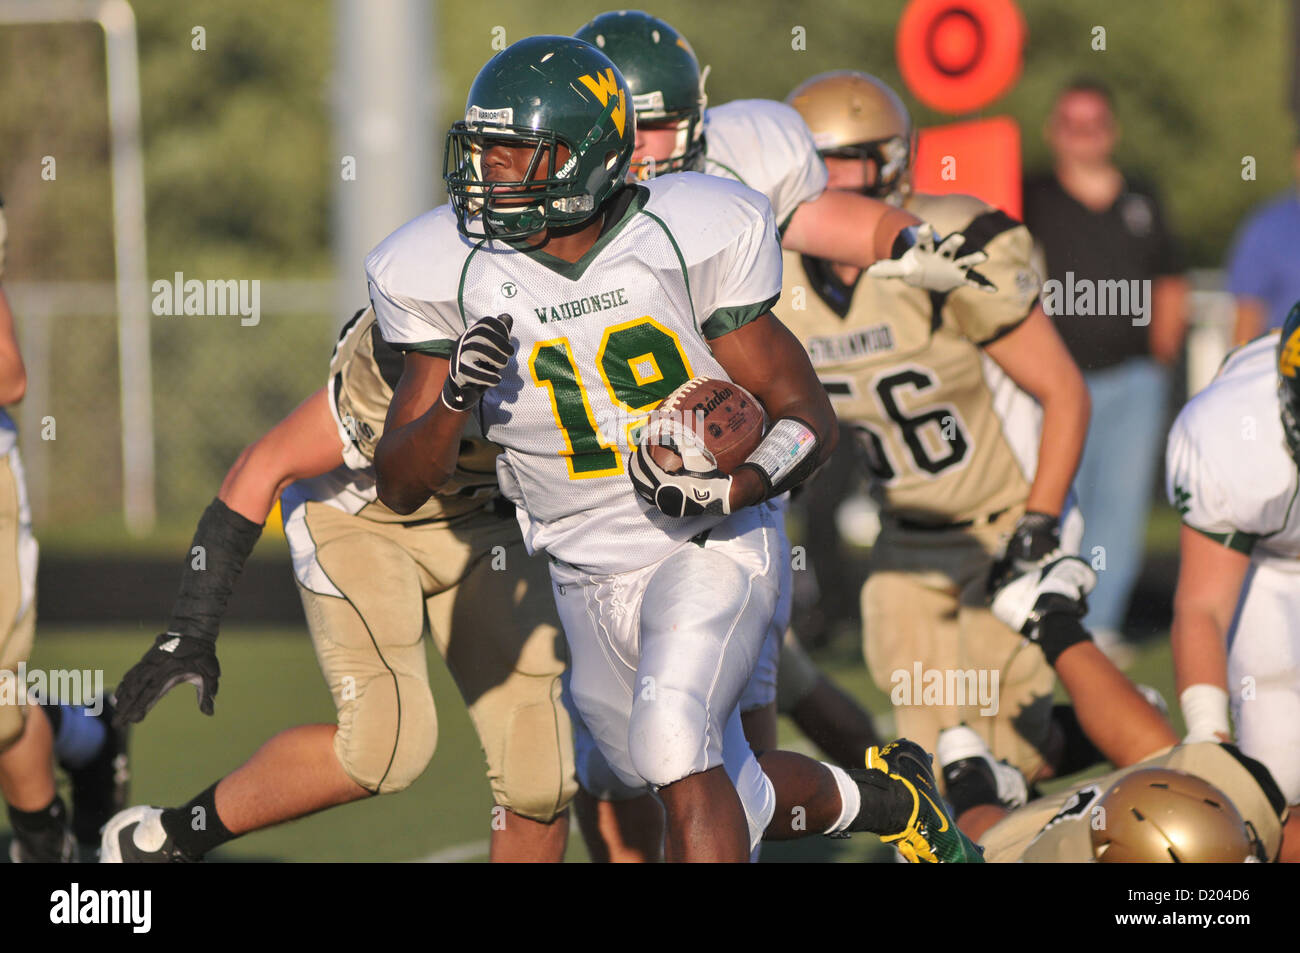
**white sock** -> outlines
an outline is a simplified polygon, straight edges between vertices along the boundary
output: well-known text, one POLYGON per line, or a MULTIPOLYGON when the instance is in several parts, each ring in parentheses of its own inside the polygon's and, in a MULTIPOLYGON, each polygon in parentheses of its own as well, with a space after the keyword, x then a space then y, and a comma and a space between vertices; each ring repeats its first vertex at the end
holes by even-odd
POLYGON ((841 767, 823 762, 823 766, 831 772, 840 794, 841 810, 839 817, 824 833, 829 834, 843 832, 855 820, 861 810, 861 794, 857 785, 841 767))

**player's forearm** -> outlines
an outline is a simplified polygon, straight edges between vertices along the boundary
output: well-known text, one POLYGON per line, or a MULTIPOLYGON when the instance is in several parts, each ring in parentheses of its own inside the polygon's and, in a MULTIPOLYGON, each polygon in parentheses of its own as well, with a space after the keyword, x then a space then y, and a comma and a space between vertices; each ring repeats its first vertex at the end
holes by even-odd
POLYGON ((904 228, 920 225, 922 220, 907 212, 884 203, 880 203, 884 208, 872 234, 871 260, 862 262, 860 267, 866 267, 875 262, 890 258, 898 235, 904 228))
POLYGON ((739 467, 732 476, 732 485, 729 497, 731 511, 760 502, 764 499, 791 489, 828 460, 838 442, 838 423, 828 400, 798 400, 767 407, 767 411, 773 422, 788 417, 802 422, 814 433, 816 442, 814 462, 803 468, 805 476, 793 484, 772 489, 756 471, 748 466, 739 467))
POLYGON ((288 415, 242 452, 223 480, 218 496, 232 511, 256 524, 263 524, 283 489, 292 481, 324 474, 342 464, 342 447, 325 389, 321 388, 312 394, 288 415))
POLYGON ((1204 684, 1227 690, 1227 673, 1226 633, 1211 611, 1197 606, 1180 606, 1176 601, 1171 640, 1177 690, 1180 694, 1191 685, 1204 684))
POLYGON ((796 210, 782 238, 782 247, 802 254, 864 269, 878 261, 892 257, 895 240, 904 228, 921 224, 921 220, 909 213, 881 201, 851 192, 829 190, 811 202, 804 203, 796 210))
POLYGON ((414 420, 395 429, 386 431, 376 447, 375 460, 378 497, 385 505, 399 514, 410 514, 421 506, 450 479, 455 469, 461 434, 468 419, 468 411, 452 411, 438 400, 429 411, 414 420))
POLYGON ((218 493, 218 498, 234 512, 258 525, 264 524, 280 493, 291 481, 289 477, 283 476, 266 461, 259 458, 258 445, 254 444, 245 449, 228 472, 218 493))
POLYGON ((1166 720, 1092 641, 1087 640, 1067 648, 1056 661, 1055 670, 1072 701, 1081 727, 1101 752, 1118 767, 1130 765, 1157 751, 1177 743, 1178 737, 1166 720))
POLYGON ((168 633, 215 640, 230 596, 237 580, 262 531, 262 525, 246 518, 218 499, 210 504, 201 516, 183 566, 180 586, 168 625, 168 633))
POLYGON ((1042 402, 1043 416, 1037 468, 1026 503, 1026 510, 1059 516, 1075 476, 1086 438, 1091 412, 1090 396, 1081 376, 1076 374, 1061 387, 1046 395, 1042 402))
POLYGON ((764 499, 791 489, 828 460, 838 442, 838 423, 828 401, 794 401, 766 408, 773 422, 788 417, 800 421, 813 431, 816 441, 814 462, 803 468, 804 477, 788 486, 784 485, 773 490, 757 472, 747 465, 738 468, 732 475, 732 484, 729 496, 729 506, 732 511, 760 502, 764 499))

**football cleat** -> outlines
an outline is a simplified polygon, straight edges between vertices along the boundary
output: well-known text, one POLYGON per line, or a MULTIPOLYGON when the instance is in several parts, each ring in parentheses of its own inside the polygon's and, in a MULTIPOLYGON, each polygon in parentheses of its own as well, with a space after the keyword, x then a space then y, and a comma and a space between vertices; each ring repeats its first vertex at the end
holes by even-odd
POLYGON ((987 792, 1002 806, 1012 810, 1023 805, 1029 800, 1025 776, 1008 762, 995 760, 983 739, 965 724, 941 731, 936 746, 936 754, 951 802, 956 806, 961 800, 952 793, 968 787, 987 792))
POLYGON ((66 770, 70 779, 73 814, 72 831, 84 850, 92 850, 99 845, 100 833, 110 817, 126 808, 130 777, 127 751, 129 727, 116 728, 114 724, 115 708, 110 697, 104 697, 100 714, 95 716, 104 726, 106 733, 105 740, 98 754, 84 767, 66 770))
POLYGON ((101 841, 100 863, 164 863, 192 862, 196 860, 182 853, 162 825, 162 809, 148 806, 137 806, 122 811, 113 816, 105 826, 101 841))
POLYGON ((867 751, 865 760, 867 769, 880 770, 907 789, 913 801, 910 817, 905 827, 895 834, 880 835, 882 841, 897 848, 904 858, 911 863, 983 863, 982 850, 959 829, 950 809, 938 791, 931 765, 932 757, 918 745, 905 739, 900 739, 882 747, 873 746, 867 751))

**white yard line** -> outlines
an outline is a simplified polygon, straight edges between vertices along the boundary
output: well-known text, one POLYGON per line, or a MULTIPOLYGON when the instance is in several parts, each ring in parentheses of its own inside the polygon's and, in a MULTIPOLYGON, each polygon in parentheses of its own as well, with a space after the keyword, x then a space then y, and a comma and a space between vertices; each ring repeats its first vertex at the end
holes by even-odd
POLYGON ((418 863, 460 863, 487 856, 489 852, 490 842, 485 839, 456 845, 433 852, 411 862, 418 863))

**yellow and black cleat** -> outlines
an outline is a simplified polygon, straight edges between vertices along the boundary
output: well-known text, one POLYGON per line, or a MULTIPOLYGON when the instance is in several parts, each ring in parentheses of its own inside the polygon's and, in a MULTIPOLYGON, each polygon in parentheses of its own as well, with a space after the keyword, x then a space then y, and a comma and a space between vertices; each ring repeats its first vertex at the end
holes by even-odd
POLYGON ((880 835, 882 841, 895 846, 907 861, 913 863, 983 863, 982 849, 972 842, 957 826, 955 817, 938 791, 931 766, 932 756, 912 741, 900 739, 882 747, 871 747, 866 753, 866 768, 884 772, 892 780, 903 786, 911 795, 913 806, 907 825, 896 834, 880 835))

